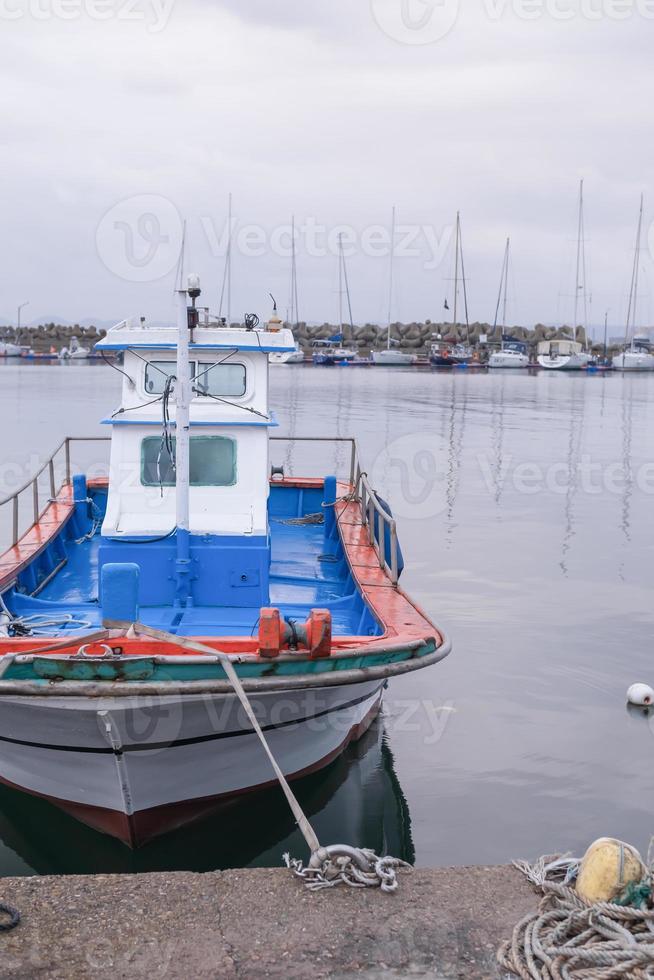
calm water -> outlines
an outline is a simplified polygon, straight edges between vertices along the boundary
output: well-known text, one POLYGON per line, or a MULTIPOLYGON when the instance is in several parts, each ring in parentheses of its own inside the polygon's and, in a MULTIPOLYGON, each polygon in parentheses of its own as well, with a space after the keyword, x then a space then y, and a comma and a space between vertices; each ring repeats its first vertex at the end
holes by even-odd
MULTIPOLYGON (((272 371, 273 396, 282 434, 358 436, 364 466, 396 512, 405 559, 404 587, 454 639, 454 652, 442 665, 391 682, 383 722, 330 768, 295 785, 325 842, 346 840, 396 852, 424 866, 497 862, 564 849, 580 851, 595 837, 614 834, 645 848, 654 828, 654 789, 650 777, 654 740, 654 721, 625 709, 625 689, 636 679, 654 683, 652 580, 654 573, 654 446, 654 377, 440 373, 386 369, 293 367, 272 371)), ((284 849, 305 854, 278 792, 239 804, 230 814, 156 842, 135 854, 72 821, 47 804, 4 789, 0 793, 0 874, 277 865, 284 849)), ((2 490, 13 489, 23 470, 53 447, 63 434, 107 434, 96 422, 116 406, 121 378, 106 366, 0 366, 0 409, 3 419, 2 490)), ((292 473, 303 470, 301 453, 279 443, 272 455, 292 473)), ((345 465, 347 453, 311 450, 323 473, 345 465)), ((104 450, 97 446, 85 451, 84 463, 101 470, 104 450)))

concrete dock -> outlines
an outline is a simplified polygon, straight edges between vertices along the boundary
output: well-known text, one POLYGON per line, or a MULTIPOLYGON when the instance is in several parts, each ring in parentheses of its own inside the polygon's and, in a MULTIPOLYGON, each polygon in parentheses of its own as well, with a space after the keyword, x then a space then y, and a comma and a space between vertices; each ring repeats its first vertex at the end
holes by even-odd
POLYGON ((196 978, 286 978, 416 978, 434 980, 500 978, 494 955, 501 940, 508 937, 515 923, 536 905, 538 897, 516 870, 505 866, 413 871, 403 875, 396 895, 341 887, 311 894, 289 872, 276 869, 238 870, 201 874, 192 873, 0 878, 0 900, 18 907, 23 923, 11 933, 0 933, 0 979, 25 980, 36 978, 165 978, 169 980, 196 978))

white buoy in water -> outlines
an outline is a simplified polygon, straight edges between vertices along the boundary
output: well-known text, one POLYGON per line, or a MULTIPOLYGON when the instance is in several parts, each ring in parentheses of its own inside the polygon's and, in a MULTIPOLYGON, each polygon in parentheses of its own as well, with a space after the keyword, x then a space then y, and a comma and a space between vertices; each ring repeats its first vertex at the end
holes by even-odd
POLYGON ((634 705, 646 707, 654 704, 654 689, 650 686, 643 683, 635 683, 628 689, 627 696, 628 702, 634 705))

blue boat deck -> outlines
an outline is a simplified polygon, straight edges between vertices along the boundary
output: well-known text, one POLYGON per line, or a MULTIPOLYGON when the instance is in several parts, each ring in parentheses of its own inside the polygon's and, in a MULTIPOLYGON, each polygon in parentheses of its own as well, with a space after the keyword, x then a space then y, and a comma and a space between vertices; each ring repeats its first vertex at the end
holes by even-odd
MULTIPOLYGON (((270 605, 279 608, 284 618, 304 621, 313 607, 331 610, 334 635, 380 635, 380 627, 362 598, 349 570, 338 532, 318 523, 287 523, 321 511, 323 489, 312 491, 280 486, 272 488, 269 505, 271 538, 270 605)), ((102 611, 99 600, 98 555, 101 537, 99 532, 89 539, 79 541, 75 527, 71 520, 37 560, 43 568, 29 568, 19 576, 17 588, 5 594, 4 599, 12 614, 19 617, 43 616, 52 623, 42 632, 56 636, 95 630, 102 626, 102 611)), ((254 636, 258 630, 259 606, 194 605, 182 607, 167 605, 141 605, 138 619, 147 625, 185 636, 254 636)), ((94 496, 98 510, 103 513, 105 502, 101 493, 94 496)))

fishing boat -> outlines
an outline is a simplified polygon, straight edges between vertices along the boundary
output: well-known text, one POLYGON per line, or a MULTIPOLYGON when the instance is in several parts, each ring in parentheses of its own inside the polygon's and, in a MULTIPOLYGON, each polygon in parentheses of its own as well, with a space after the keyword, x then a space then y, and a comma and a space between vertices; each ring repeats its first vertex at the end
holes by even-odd
POLYGON ((400 342, 391 337, 393 293, 393 284, 395 244, 396 210, 394 206, 392 212, 390 246, 390 260, 388 290, 387 342, 386 347, 379 350, 373 350, 371 354, 372 363, 379 366, 411 366, 418 362, 417 355, 397 349, 400 342))
POLYGON ((577 341, 577 329, 579 317, 579 302, 583 298, 584 320, 584 329, 587 323, 587 308, 586 267, 584 230, 584 198, 583 189, 584 183, 583 178, 580 182, 578 213, 578 224, 572 338, 568 339, 555 339, 539 342, 537 349, 537 361, 540 367, 549 370, 584 370, 592 361, 591 354, 585 350, 583 345, 577 341))
MULTIPOLYGON (((11 521, 11 546, 0 558, 0 782, 46 799, 83 822, 134 847, 213 812, 237 796, 273 784, 275 775, 238 693, 239 683, 283 773, 292 779, 324 767, 364 733, 379 710, 388 678, 433 665, 449 654, 450 642, 398 585, 403 563, 394 518, 367 481, 353 439, 335 440, 350 458, 347 472, 322 478, 288 474, 270 455, 282 440, 270 434, 278 425, 268 399, 269 354, 293 349, 289 329, 270 330, 252 313, 241 327, 231 327, 198 306, 199 277, 189 276, 188 288, 177 290, 177 326, 151 328, 143 317, 116 324, 96 347, 122 355, 122 402, 106 420, 111 450, 108 479, 73 472, 71 455, 78 443, 70 437, 25 487, 33 512, 32 526, 21 535, 22 490, 5 499, 11 521), (56 473, 64 456, 61 487, 56 473)), ((326 448, 328 440, 307 436, 297 442, 326 448)))
POLYGON ((354 361, 357 357, 358 351, 343 346, 345 336, 341 333, 333 336, 325 340, 317 340, 313 341, 312 361, 315 365, 332 366, 336 364, 345 364, 354 361))
MULTIPOLYGON (((443 343, 438 337, 430 349, 430 363, 437 367, 464 367, 479 362, 478 357, 470 344, 467 290, 463 255, 460 212, 457 212, 456 220, 454 290, 453 314, 452 323, 455 337, 458 330, 458 307, 459 283, 462 282, 465 318, 466 338, 465 343, 461 342, 443 343)), ((449 305, 446 298, 445 303, 445 309, 449 311, 449 305)))
POLYGON ((508 277, 510 257, 510 239, 507 237, 504 255, 493 329, 493 335, 497 333, 500 304, 503 312, 502 319, 500 349, 491 353, 487 363, 490 369, 508 369, 525 368, 529 366, 529 360, 526 344, 512 337, 505 334, 507 315, 508 291, 508 277))
POLYGON ((654 355, 651 351, 651 343, 648 336, 639 336, 635 333, 637 320, 637 309, 640 263, 640 257, 642 246, 642 231, 644 198, 642 194, 641 196, 629 297, 625 337, 625 344, 623 350, 612 359, 612 365, 614 369, 625 372, 630 371, 644 372, 649 371, 654 371, 654 355))
POLYGON ((70 347, 63 347, 59 353, 59 358, 62 360, 84 360, 89 359, 91 353, 90 349, 81 345, 77 337, 73 336, 71 339, 70 347))

